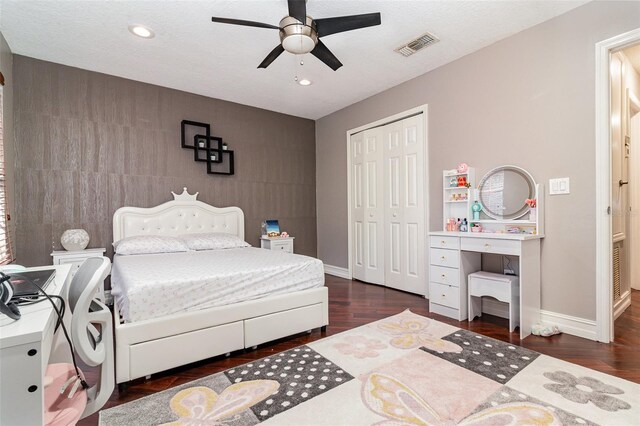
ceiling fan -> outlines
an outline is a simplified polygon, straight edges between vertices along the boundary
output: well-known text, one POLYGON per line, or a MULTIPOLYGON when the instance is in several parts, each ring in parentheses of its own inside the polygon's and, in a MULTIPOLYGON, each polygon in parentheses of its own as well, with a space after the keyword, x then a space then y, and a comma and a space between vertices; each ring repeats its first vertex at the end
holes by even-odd
POLYGON ((216 17, 212 17, 213 22, 239 25, 279 30, 280 44, 274 48, 257 68, 267 68, 279 55, 285 51, 296 54, 311 53, 335 71, 343 65, 319 38, 333 34, 381 24, 380 13, 374 13, 319 19, 314 19, 306 14, 306 0, 288 0, 288 7, 289 15, 284 17, 277 26, 269 24, 251 21, 216 17))

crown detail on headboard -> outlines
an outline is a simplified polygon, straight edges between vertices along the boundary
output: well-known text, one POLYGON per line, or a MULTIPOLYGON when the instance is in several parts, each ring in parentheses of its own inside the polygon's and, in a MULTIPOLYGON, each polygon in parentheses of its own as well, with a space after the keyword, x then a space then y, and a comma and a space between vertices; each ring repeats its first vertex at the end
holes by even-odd
POLYGON ((189 194, 187 190, 187 187, 183 187, 183 192, 179 194, 174 193, 176 192, 171 191, 172 194, 174 198, 174 200, 179 201, 194 201, 196 200, 199 193, 199 192, 194 193, 196 194, 189 194))

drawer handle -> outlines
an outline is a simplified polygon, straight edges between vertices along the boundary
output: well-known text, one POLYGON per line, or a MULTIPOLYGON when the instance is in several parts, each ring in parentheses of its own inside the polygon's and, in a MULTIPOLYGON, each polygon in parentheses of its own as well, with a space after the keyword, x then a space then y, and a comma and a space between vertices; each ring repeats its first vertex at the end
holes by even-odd
POLYGON ((441 245, 444 245, 442 246, 446 245, 446 241, 442 240, 441 243, 441 245))
POLYGON ((486 248, 490 248, 492 246, 490 244, 486 243, 485 243, 484 247, 486 248))
POLYGON ((445 274, 443 274, 441 275, 442 279, 445 279, 446 278, 445 274))
POLYGON ((445 256, 441 256, 441 260, 444 261, 446 260, 446 257, 445 256))
POLYGON ((446 296, 447 295, 443 293, 442 296, 442 298, 445 298, 446 296))

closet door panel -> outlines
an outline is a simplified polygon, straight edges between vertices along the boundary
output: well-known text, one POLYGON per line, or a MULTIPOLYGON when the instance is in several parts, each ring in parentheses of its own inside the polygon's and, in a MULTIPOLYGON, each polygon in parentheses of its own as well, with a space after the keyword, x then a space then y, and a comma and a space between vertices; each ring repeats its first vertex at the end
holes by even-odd
POLYGON ((352 136, 350 141, 351 147, 351 157, 352 189, 351 222, 352 236, 352 273, 354 278, 359 279, 364 279, 365 273, 364 232, 363 233, 364 213, 363 198, 364 194, 363 181, 363 162, 364 160, 362 146, 365 136, 361 133, 352 136))
POLYGON ((426 237, 425 212, 427 207, 425 203, 425 188, 424 183, 426 174, 425 153, 425 138, 423 124, 425 118, 421 115, 402 120, 403 132, 402 130, 403 162, 404 166, 403 175, 405 198, 403 208, 403 223, 406 230, 406 239, 404 243, 405 253, 405 270, 403 274, 403 289, 410 292, 427 295, 427 284, 425 254, 426 237))
POLYGON ((384 280, 384 230, 383 226, 384 212, 382 205, 383 193, 383 179, 382 172, 383 168, 382 129, 376 128, 362 132, 361 154, 363 167, 361 187, 357 189, 362 195, 362 226, 363 236, 362 245, 363 265, 361 273, 353 277, 366 282, 378 284, 383 284, 384 280))
POLYGON ((401 145, 402 135, 402 126, 400 121, 383 127, 384 149, 384 178, 385 186, 384 191, 385 239, 386 243, 385 258, 385 286, 402 289, 403 262, 405 257, 405 251, 402 244, 405 239, 401 213, 404 201, 404 194, 402 154, 403 150, 401 145))

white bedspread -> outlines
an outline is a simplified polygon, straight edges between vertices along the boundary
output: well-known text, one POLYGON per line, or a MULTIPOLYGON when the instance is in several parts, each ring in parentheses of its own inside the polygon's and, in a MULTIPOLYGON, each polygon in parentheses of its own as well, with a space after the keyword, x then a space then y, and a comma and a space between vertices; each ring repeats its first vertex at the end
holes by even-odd
POLYGON ((115 255, 111 274, 112 292, 121 314, 126 322, 136 322, 176 313, 226 305, 273 295, 304 290, 324 285, 324 269, 320 260, 305 256, 250 247, 220 250, 194 251, 183 253, 174 253, 124 256, 115 255))

